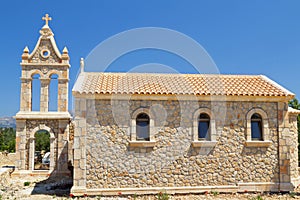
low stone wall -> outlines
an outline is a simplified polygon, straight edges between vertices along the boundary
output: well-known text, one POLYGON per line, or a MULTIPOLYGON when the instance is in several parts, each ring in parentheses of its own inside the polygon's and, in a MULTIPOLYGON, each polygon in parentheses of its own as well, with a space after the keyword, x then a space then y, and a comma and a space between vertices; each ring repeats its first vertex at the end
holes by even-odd
POLYGON ((13 169, 9 168, 0 168, 0 185, 9 185, 10 175, 12 173, 13 169))
POLYGON ((0 152, 0 169, 3 166, 13 166, 15 165, 16 155, 15 153, 10 153, 0 152))

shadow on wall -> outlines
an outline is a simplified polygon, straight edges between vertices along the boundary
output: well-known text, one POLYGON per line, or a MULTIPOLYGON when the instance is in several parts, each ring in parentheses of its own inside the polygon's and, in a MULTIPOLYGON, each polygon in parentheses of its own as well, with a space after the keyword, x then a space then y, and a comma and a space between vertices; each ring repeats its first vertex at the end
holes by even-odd
MULTIPOLYGON (((47 179, 39 182, 35 184, 35 186, 31 194, 33 195, 38 194, 45 194, 50 195, 63 196, 64 197, 69 196, 71 189, 73 185, 73 167, 71 161, 69 161, 68 164, 68 169, 70 173, 62 173, 56 169, 58 167, 56 166, 55 165, 55 170, 51 173, 47 179)), ((65 159, 60 156, 59 157, 56 163, 61 163, 65 159)), ((67 143, 64 147, 63 151, 67 152, 67 143)))

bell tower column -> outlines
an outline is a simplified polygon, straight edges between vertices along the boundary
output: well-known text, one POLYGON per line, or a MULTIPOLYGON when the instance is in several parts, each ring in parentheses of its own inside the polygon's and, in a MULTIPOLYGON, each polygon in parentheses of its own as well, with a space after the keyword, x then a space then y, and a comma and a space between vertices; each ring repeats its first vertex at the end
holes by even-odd
POLYGON ((49 88, 50 78, 41 78, 40 81, 41 81, 41 85, 40 100, 40 112, 48 112, 49 102, 49 88))
POLYGON ((21 78, 21 87, 20 104, 20 111, 31 111, 31 98, 32 98, 31 94, 32 78, 21 78))

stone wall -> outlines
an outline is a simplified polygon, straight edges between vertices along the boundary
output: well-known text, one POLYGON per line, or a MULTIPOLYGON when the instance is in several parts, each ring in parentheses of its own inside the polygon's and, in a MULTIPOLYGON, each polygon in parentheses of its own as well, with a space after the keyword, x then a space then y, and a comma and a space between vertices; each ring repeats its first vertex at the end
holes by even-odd
POLYGON ((0 186, 9 185, 10 181, 10 174, 12 173, 13 169, 9 168, 0 168, 0 186))
POLYGON ((290 148, 289 147, 290 160, 291 166, 290 170, 291 178, 298 178, 299 176, 299 172, 298 168, 299 164, 298 157, 298 136, 297 119, 297 115, 294 114, 289 117, 290 131, 289 130, 290 139, 289 139, 287 144, 290 148))
POLYGON ((239 183, 256 182, 279 182, 278 155, 277 112, 277 103, 265 102, 228 102, 222 103, 218 102, 184 101, 143 101, 133 100, 129 101, 87 100, 86 169, 86 187, 90 189, 97 188, 156 187, 224 185, 235 185, 239 183), (156 143, 153 148, 137 147, 130 147, 130 119, 133 112, 141 107, 149 109, 154 117, 154 136, 156 143), (269 132, 269 139, 272 143, 267 147, 245 147, 246 113, 253 108, 260 108, 268 114, 269 132), (216 122, 216 145, 212 147, 206 147, 196 148, 191 146, 193 139, 193 114, 197 108, 209 108, 214 114, 216 122))

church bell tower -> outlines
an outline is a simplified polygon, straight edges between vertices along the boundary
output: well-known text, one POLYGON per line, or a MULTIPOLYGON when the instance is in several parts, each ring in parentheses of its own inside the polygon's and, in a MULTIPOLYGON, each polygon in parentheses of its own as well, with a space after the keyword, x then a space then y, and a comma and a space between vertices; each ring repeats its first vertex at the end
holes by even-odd
POLYGON ((37 172, 49 174, 68 174, 68 163, 70 160, 69 151, 70 153, 69 132, 71 117, 68 111, 68 92, 70 60, 66 46, 61 53, 56 44, 53 33, 48 22, 52 20, 47 13, 42 19, 46 22, 40 31, 40 36, 35 47, 31 53, 27 47, 23 50, 21 66, 22 73, 21 78, 20 110, 16 115, 16 169, 15 174, 20 173, 29 173, 33 174, 37 172), (57 80, 57 109, 54 111, 49 111, 49 88, 54 75, 57 80), (44 132, 49 136, 50 146, 46 153, 37 151, 36 144, 37 133, 44 132), (33 77, 37 77, 40 82, 39 87, 39 105, 34 106, 40 108, 36 111, 33 111, 33 82, 33 77), (37 163, 41 153, 45 156, 47 152, 49 156, 48 162, 44 162, 39 165, 44 167, 37 167, 37 163))

